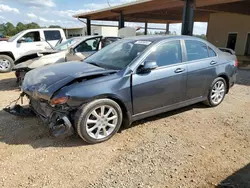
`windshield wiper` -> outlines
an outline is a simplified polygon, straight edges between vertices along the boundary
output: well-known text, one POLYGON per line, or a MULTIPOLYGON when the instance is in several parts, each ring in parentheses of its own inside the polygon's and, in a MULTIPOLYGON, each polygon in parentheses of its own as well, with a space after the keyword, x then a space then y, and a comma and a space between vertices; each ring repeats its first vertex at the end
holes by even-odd
POLYGON ((94 62, 89 62, 87 63, 98 67, 104 68, 102 67, 98 64, 94 62))

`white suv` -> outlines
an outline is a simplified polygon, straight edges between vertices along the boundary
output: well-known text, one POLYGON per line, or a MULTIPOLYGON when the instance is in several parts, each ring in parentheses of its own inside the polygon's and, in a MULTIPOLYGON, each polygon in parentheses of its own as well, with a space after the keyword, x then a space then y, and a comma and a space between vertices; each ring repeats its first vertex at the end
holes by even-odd
POLYGON ((32 51, 43 51, 46 49, 51 48, 50 45, 55 46, 59 40, 66 40, 65 34, 63 30, 62 29, 52 28, 45 28, 43 29, 33 29, 25 30, 19 33, 12 37, 7 41, 1 41, 0 44, 0 72, 10 72, 14 64, 14 61, 26 53, 32 51))

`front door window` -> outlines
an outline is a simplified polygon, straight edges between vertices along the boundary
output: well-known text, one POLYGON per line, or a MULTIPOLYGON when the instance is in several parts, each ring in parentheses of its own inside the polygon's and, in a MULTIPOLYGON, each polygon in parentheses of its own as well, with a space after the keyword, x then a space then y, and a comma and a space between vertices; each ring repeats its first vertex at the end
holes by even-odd
POLYGON ((39 31, 33 31, 35 32, 30 32, 25 34, 21 39, 21 42, 37 42, 41 41, 40 36, 40 35, 39 31))

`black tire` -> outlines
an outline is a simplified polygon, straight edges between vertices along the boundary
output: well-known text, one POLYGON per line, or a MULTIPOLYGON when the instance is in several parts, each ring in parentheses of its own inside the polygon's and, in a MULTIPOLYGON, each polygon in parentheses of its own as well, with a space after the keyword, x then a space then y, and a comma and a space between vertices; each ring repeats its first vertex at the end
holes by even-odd
POLYGON ((227 88, 228 87, 224 78, 220 77, 219 77, 215 79, 211 85, 209 89, 208 96, 207 95, 207 100, 203 102, 205 103, 203 104, 207 104, 206 105, 211 107, 215 107, 221 104, 221 103, 224 99, 226 94, 227 88), (212 90, 216 83, 220 82, 218 81, 222 81, 223 82, 225 87, 224 89, 225 91, 221 101, 218 103, 214 103, 212 99, 211 100, 212 90))
POLYGON ((81 107, 76 114, 75 125, 75 127, 79 136, 86 142, 90 144, 94 144, 99 143, 105 141, 109 139, 115 134, 117 133, 121 126, 123 117, 122 111, 120 107, 115 101, 108 99, 97 99, 86 104, 81 107), (87 133, 86 122, 88 118, 92 111, 102 105, 104 105, 111 106, 116 112, 118 117, 116 126, 111 134, 104 138, 98 139, 96 139, 92 137, 87 133))
POLYGON ((2 69, 0 66, 0 73, 6 73, 11 71, 14 65, 14 60, 10 57, 6 55, 0 55, 0 61, 3 60, 7 60, 10 64, 10 66, 6 69, 2 69))

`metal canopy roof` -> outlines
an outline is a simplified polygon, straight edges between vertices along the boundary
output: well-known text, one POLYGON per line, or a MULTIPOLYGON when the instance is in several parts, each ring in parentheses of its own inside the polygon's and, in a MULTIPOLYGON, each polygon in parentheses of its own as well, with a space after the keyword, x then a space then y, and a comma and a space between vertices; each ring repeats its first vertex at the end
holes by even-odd
MULTIPOLYGON (((134 2, 108 8, 91 12, 86 13, 82 13, 74 15, 74 17, 79 18, 87 18, 91 20, 119 21, 119 17, 121 12, 124 14, 125 21, 132 22, 138 22, 161 23, 178 23, 182 21, 182 15, 183 7, 185 2, 182 0, 140 0, 134 2)), ((226 12, 244 14, 250 15, 250 1, 246 0, 196 0, 196 5, 194 21, 208 22, 210 13, 221 12, 226 12)))

